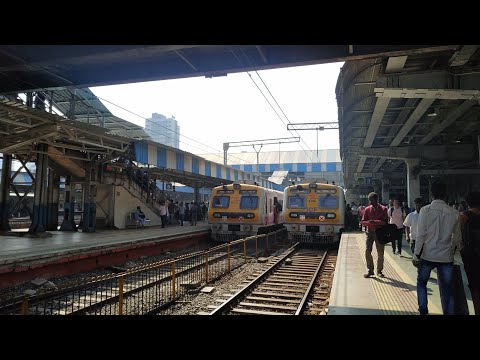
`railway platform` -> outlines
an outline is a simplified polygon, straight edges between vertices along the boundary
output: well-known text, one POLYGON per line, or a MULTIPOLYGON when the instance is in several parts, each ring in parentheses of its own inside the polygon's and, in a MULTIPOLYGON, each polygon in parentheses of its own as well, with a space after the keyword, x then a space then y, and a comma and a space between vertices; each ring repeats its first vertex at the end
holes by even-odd
MULTIPOLYGON (((418 315, 418 307, 416 291, 416 282, 417 270, 411 263, 412 255, 408 244, 404 241, 401 256, 393 254, 391 244, 386 245, 384 255, 384 278, 374 277, 364 279, 363 274, 367 271, 365 257, 365 234, 361 232, 343 233, 339 249, 330 298, 328 315, 418 315)), ((427 286, 429 311, 431 315, 442 314, 436 270, 433 270, 427 286)), ((474 314, 472 301, 462 264, 462 274, 470 316, 474 314)), ((374 245, 372 253, 376 267, 377 253, 374 245)), ((455 256, 455 263, 462 263, 458 252, 455 256)))
POLYGON ((9 235, 0 237, 0 289, 32 279, 37 276, 43 276, 47 277, 60 276, 86 271, 103 266, 117 265, 141 256, 156 255, 160 253, 176 249, 178 246, 195 245, 210 232, 209 224, 200 220, 196 226, 167 225, 164 229, 158 226, 124 230, 98 230, 93 233, 52 231, 50 237, 37 238, 9 235))

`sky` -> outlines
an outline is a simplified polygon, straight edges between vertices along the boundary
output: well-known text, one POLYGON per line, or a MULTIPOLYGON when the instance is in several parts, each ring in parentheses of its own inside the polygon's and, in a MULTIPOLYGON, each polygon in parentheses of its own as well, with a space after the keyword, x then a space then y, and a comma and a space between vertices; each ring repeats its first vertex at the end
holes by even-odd
MULTIPOLYGON (((150 118, 154 112, 170 117, 174 116, 180 127, 180 149, 198 155, 210 153, 223 154, 223 143, 271 139, 301 137, 301 142, 264 145, 261 151, 280 151, 308 150, 317 151, 317 130, 287 131, 287 124, 326 122, 338 122, 338 115, 335 88, 342 63, 301 66, 287 68, 228 74, 227 76, 210 78, 201 77, 156 81, 89 88, 95 95, 102 99, 105 106, 116 116, 144 127, 146 118, 150 118)), ((318 149, 339 149, 339 131, 332 129, 318 132, 318 149)), ((254 148, 250 145, 241 147, 231 147, 228 153, 253 152, 254 148)))

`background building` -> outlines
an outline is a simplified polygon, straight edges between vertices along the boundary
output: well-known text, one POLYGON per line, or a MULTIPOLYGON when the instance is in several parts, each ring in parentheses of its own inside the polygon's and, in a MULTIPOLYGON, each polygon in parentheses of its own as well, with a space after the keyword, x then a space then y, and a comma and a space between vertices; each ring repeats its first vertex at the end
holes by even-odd
POLYGON ((161 114, 153 113, 151 119, 146 119, 145 128, 146 133, 152 137, 153 141, 170 146, 175 148, 179 148, 179 142, 180 128, 174 116, 168 118, 161 114))

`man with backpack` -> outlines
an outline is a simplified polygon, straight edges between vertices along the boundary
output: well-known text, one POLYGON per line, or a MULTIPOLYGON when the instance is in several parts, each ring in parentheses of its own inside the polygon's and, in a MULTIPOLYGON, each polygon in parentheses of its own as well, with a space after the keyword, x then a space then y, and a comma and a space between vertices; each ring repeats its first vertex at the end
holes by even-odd
POLYGON ((405 209, 402 207, 400 207, 400 201, 397 199, 393 199, 393 206, 388 211, 389 219, 389 223, 397 225, 397 230, 395 235, 392 240, 392 244, 393 254, 397 254, 401 257, 402 247, 402 241, 404 230, 404 226, 403 224, 406 217, 405 209), (396 248, 398 248, 398 252, 396 252, 396 248))
POLYGON ((474 307, 475 314, 480 316, 480 192, 472 192, 467 195, 466 202, 469 206, 469 210, 463 211, 460 215, 460 221, 462 232, 462 242, 460 252, 466 273, 474 307))

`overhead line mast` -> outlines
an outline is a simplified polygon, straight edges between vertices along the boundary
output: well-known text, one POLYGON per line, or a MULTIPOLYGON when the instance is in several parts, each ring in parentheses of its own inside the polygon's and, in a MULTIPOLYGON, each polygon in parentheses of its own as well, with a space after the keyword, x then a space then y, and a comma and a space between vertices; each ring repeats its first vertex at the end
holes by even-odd
POLYGON ((224 165, 227 165, 227 152, 230 147, 253 146, 254 150, 257 154, 257 173, 259 168, 259 153, 263 145, 278 144, 285 143, 300 142, 300 137, 291 137, 289 138, 279 138, 273 139, 255 140, 236 142, 231 142, 223 143, 224 155, 224 165), (254 145, 260 145, 260 149, 257 151, 254 145))

